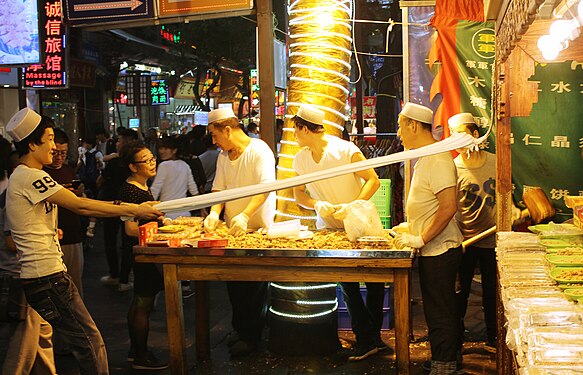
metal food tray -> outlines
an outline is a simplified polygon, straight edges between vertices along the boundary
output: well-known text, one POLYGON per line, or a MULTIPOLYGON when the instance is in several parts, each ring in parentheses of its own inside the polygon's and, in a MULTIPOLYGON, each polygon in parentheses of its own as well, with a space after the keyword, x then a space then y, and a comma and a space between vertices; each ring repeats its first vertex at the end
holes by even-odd
POLYGON ((181 254, 224 256, 235 256, 240 257, 245 256, 268 257, 317 257, 340 258, 383 258, 406 259, 411 259, 415 257, 415 249, 296 249, 274 248, 204 248, 182 247, 171 248, 181 254))

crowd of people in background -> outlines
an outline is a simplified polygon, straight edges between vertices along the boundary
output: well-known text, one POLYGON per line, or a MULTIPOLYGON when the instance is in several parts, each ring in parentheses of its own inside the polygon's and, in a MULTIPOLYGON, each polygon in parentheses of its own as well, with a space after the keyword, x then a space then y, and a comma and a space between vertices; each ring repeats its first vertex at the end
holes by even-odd
MULTIPOLYGON (((56 128, 50 119, 42 117, 43 130, 51 129, 50 138, 39 140, 51 155, 50 162, 42 162, 42 168, 48 177, 42 177, 39 184, 49 184, 45 193, 53 193, 49 187, 63 188, 80 198, 94 198, 106 203, 117 202, 142 203, 148 201, 172 199, 211 192, 219 150, 213 145, 210 135, 206 135, 206 127, 201 126, 187 134, 159 137, 154 128, 145 137, 134 130, 118 127, 114 138, 101 128, 95 130, 94 134, 81 138, 78 149, 72 148, 74 144, 63 130, 56 128)), ((119 217, 101 213, 86 217, 79 214, 78 210, 59 206, 58 213, 59 246, 55 254, 62 258, 62 265, 73 284, 79 298, 75 306, 82 311, 83 288, 82 281, 84 263, 83 256, 84 247, 95 235, 95 228, 99 218, 103 225, 103 238, 109 274, 101 277, 101 284, 116 287, 119 292, 135 291, 127 316, 127 321, 131 344, 128 355, 134 369, 157 370, 167 367, 165 361, 159 360, 147 346, 149 316, 157 292, 163 289, 162 277, 154 266, 148 267, 133 262, 132 246, 137 243, 137 221, 122 222, 119 217)), ((10 298, 14 309, 8 312, 11 323, 11 342, 2 373, 27 374, 33 372, 56 374, 53 354, 75 354, 82 369, 88 373, 107 374, 107 361, 104 347, 99 345, 88 352, 83 343, 71 341, 71 336, 47 317, 39 315, 36 308, 23 308, 26 304, 20 281, 20 260, 10 236, 4 235, 0 242, 0 276, 3 286, 20 299, 10 298), (90 362, 87 355, 93 358, 90 362)), ((0 136, 0 225, 5 221, 6 190, 11 172, 22 162, 10 142, 0 136)), ((86 313, 82 313, 89 330, 95 332, 96 344, 101 340, 99 333, 86 313)), ((190 216, 190 211, 179 215, 190 216)), ((30 111, 36 119, 41 117, 30 111)), ((21 143, 29 140, 24 137, 21 143)))

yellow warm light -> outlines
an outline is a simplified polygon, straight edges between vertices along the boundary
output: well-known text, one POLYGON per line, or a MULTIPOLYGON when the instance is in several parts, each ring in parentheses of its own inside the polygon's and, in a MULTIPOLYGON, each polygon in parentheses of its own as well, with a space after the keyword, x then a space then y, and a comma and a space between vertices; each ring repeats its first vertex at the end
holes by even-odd
MULTIPOLYGON (((329 112, 337 116, 341 117, 346 121, 349 117, 343 114, 343 113, 336 110, 335 109, 320 105, 314 104, 313 103, 313 107, 315 107, 325 112, 329 112)), ((288 102, 288 106, 295 106, 299 107, 302 103, 292 102, 288 102)), ((330 123, 333 124, 335 123, 330 123)))
POLYGON ((290 80, 293 81, 301 81, 315 84, 335 87, 343 91, 344 91, 347 95, 350 91, 341 84, 336 83, 332 82, 328 82, 324 80, 318 79, 314 79, 302 77, 291 77, 290 80))
MULTIPOLYGON (((300 149, 294 137, 292 117, 296 114, 301 104, 308 103, 316 106, 325 112, 325 129, 328 134, 341 136, 346 118, 346 100, 349 93, 348 89, 352 48, 351 28, 352 2, 348 0, 293 0, 288 7, 290 44, 290 63, 291 77, 288 88, 288 99, 276 178, 281 179, 295 176, 292 165, 294 155, 300 149)), ((278 192, 278 220, 291 218, 311 219, 303 224, 313 225, 314 212, 300 207, 293 200, 293 191, 289 189, 278 192)))
MULTIPOLYGON (((278 210, 276 210, 276 215, 286 218, 298 219, 303 220, 311 220, 315 221, 317 219, 316 216, 312 215, 296 215, 282 212, 278 210)), ((290 203, 293 201, 284 200, 286 199, 281 199, 282 203, 290 203)))
POLYGON ((325 60, 329 60, 333 62, 343 64, 349 69, 351 68, 350 64, 346 62, 343 60, 320 54, 313 54, 311 55, 299 52, 295 52, 291 54, 290 53, 290 57, 297 56, 310 57, 315 60, 320 60, 324 59, 325 60))
POLYGON ((295 172, 293 168, 287 168, 279 165, 275 168, 279 171, 289 172, 293 173, 295 172))
POLYGON ((333 70, 322 68, 312 66, 303 64, 293 64, 289 67, 292 68, 302 68, 309 69, 329 74, 337 75, 340 79, 346 80, 348 83, 350 78, 333 70))

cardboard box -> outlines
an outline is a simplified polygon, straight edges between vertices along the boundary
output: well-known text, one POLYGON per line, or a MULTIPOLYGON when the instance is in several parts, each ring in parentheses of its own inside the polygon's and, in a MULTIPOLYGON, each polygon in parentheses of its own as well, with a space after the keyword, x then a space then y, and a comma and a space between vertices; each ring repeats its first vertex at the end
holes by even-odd
POLYGON ((147 246, 147 242, 152 242, 153 240, 154 235, 158 233, 158 222, 154 221, 156 222, 150 222, 143 225, 139 226, 139 245, 142 246, 147 246))
POLYGON ((190 239, 182 240, 182 244, 196 248, 225 248, 228 244, 228 239, 222 238, 202 238, 200 239, 190 239))
POLYGON ((573 208, 573 212, 574 222, 573 220, 574 225, 581 229, 583 229, 583 205, 579 205, 574 207, 573 208))
POLYGON ((182 246, 181 242, 182 240, 178 238, 166 240, 154 240, 148 241, 146 242, 146 246, 151 247, 180 247, 182 246))

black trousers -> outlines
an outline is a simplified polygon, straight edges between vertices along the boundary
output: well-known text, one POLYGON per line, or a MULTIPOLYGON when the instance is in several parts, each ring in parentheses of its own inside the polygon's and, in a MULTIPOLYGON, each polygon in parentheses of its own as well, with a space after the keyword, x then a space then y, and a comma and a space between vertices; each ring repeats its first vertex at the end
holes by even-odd
POLYGON ((261 338, 263 328, 265 324, 266 316, 268 282, 226 282, 229 298, 232 308, 232 325, 234 329, 239 335, 242 340, 250 342, 258 342, 261 338))
POLYGON ((104 218, 103 221, 104 245, 109 269, 110 276, 113 278, 119 278, 119 268, 118 247, 118 243, 117 239, 119 230, 122 224, 119 218, 115 217, 116 218, 104 218))
POLYGON ((460 321, 456 307, 455 283, 457 273, 462 257, 462 246, 456 248, 452 248, 440 255, 436 256, 419 257, 419 273, 424 313, 428 328, 432 355, 431 360, 447 362, 456 361, 456 353, 460 347, 459 327, 460 321))
POLYGON ((462 341, 464 329, 463 320, 465 316, 473 278, 476 265, 479 264, 482 280, 482 305, 484 310, 485 322, 487 333, 487 340, 492 343, 496 338, 496 284, 497 270, 495 248, 482 248, 471 246, 466 249, 462 257, 459 273, 461 292, 456 295, 458 314, 461 320, 461 330, 460 337, 462 341))
POLYGON ((351 319, 352 329, 356 337, 357 344, 363 346, 376 344, 380 339, 380 331, 382 326, 383 316, 384 288, 384 283, 366 283, 367 292, 366 297, 366 303, 360 293, 360 284, 356 282, 344 282, 341 283, 344 300, 348 309, 351 319))

